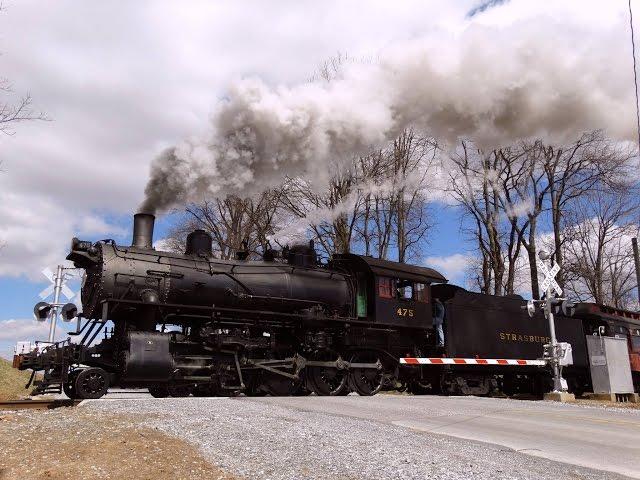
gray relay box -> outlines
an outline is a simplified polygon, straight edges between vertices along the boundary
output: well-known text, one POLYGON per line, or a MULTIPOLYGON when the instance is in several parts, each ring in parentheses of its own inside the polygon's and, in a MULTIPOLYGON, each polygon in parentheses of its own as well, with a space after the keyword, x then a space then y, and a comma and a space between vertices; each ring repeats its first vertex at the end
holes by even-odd
POLYGON ((632 380, 627 342, 626 338, 621 338, 598 336, 586 336, 591 374, 594 393, 612 393, 621 394, 634 392, 632 380))

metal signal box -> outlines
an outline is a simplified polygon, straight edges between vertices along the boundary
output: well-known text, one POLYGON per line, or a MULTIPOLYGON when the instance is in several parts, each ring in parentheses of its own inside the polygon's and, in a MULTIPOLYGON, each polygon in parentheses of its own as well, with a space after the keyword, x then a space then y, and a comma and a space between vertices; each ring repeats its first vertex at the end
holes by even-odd
POLYGON ((594 393, 610 393, 621 394, 634 392, 629 360, 629 354, 627 344, 627 340, 624 338, 598 336, 586 336, 589 358, 590 368, 594 393))

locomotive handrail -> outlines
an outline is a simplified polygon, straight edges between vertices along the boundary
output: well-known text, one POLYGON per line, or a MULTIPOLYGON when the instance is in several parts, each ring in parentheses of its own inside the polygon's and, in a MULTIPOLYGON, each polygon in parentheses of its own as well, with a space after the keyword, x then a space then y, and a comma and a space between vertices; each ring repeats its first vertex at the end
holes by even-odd
MULTIPOLYGON (((188 317, 197 315, 188 313, 189 310, 196 310, 225 313, 234 314, 246 314, 259 317, 263 316, 278 317, 284 317, 289 319, 304 318, 310 318, 303 313, 292 313, 263 310, 254 310, 225 307, 198 305, 163 303, 158 303, 153 306, 160 308, 172 308, 178 310, 186 310, 186 312, 180 313, 169 313, 165 315, 165 319, 171 316, 180 317, 188 317)), ((345 324, 366 325, 371 330, 394 332, 396 329, 383 328, 379 327, 371 327, 369 320, 362 320, 358 317, 342 316, 326 316, 324 319, 344 322, 345 324)), ((102 305, 110 303, 120 304, 121 303, 137 305, 149 305, 142 300, 124 299, 115 299, 114 298, 101 300, 102 305)), ((107 320, 99 322, 103 325, 107 320)))
POLYGON ((255 299, 264 300, 270 300, 290 302, 297 303, 307 303, 315 305, 327 305, 327 303, 318 301, 302 299, 297 299, 288 297, 270 296, 266 295, 240 294, 230 291, 229 293, 237 297, 237 298, 253 300, 255 299))
POLYGON ((220 272, 223 273, 239 285, 247 292, 250 294, 252 293, 251 289, 242 282, 229 273, 227 272, 220 272))

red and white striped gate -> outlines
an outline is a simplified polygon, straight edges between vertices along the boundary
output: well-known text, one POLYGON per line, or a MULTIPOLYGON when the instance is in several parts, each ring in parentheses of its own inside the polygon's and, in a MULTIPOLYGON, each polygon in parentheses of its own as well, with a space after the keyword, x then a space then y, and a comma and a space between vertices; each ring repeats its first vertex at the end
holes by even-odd
POLYGON ((422 358, 407 357, 403 358, 400 358, 400 364, 411 365, 489 365, 512 366, 546 366, 546 361, 542 360, 507 359, 494 359, 472 358, 441 358, 437 357, 433 358, 422 358))

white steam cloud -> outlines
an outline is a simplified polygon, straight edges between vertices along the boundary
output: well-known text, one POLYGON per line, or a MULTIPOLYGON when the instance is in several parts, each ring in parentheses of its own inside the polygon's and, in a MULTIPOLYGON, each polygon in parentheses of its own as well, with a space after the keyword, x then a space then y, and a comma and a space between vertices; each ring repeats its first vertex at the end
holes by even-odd
POLYGON ((302 175, 321 186, 331 175, 328 159, 347 162, 355 155, 363 154, 392 140, 403 129, 411 125, 442 141, 452 143, 461 138, 469 138, 485 149, 536 136, 553 141, 568 141, 585 131, 601 129, 616 139, 633 139, 634 127, 633 79, 628 48, 627 26, 621 19, 616 28, 584 29, 542 18, 499 29, 472 25, 462 33, 444 42, 442 36, 419 39, 389 49, 373 64, 346 64, 337 79, 290 86, 270 86, 259 79, 245 79, 233 85, 212 114, 208 134, 187 140, 163 153, 153 162, 142 211, 161 211, 183 202, 230 194, 248 195, 281 183, 284 176, 302 175))

